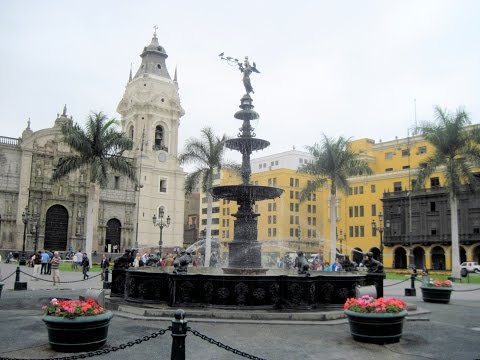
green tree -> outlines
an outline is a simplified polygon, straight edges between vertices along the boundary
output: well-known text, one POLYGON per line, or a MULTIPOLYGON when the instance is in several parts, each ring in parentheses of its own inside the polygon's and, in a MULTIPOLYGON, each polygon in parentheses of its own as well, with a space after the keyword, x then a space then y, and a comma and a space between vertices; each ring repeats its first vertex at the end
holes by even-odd
POLYGON ((77 124, 70 120, 63 124, 62 128, 63 142, 68 145, 73 153, 62 157, 53 173, 52 179, 56 181, 80 169, 87 169, 89 176, 90 186, 88 192, 88 196, 86 220, 86 240, 85 251, 91 260, 94 227, 99 215, 98 214, 100 186, 105 188, 112 170, 127 176, 136 184, 135 168, 132 161, 122 156, 123 152, 132 148, 132 140, 123 133, 117 131, 114 126, 118 124, 115 119, 108 119, 103 112, 89 114, 84 130, 77 124))
POLYGON ((235 165, 224 161, 225 143, 228 138, 225 134, 221 137, 216 136, 211 128, 206 127, 201 130, 201 139, 191 138, 187 140, 184 150, 179 156, 179 160, 180 164, 192 164, 196 166, 195 170, 187 175, 185 183, 185 192, 188 194, 200 185, 202 190, 207 195, 207 220, 205 246, 205 260, 204 264, 207 268, 210 264, 211 252, 211 239, 212 209, 213 197, 211 191, 214 175, 219 172, 224 168, 235 169, 235 165))
POLYGON ((327 185, 330 186, 329 206, 330 216, 330 264, 334 263, 336 256, 336 224, 337 218, 336 213, 337 191, 341 191, 347 196, 349 188, 348 177, 362 175, 370 175, 372 172, 366 161, 361 160, 360 156, 349 148, 349 140, 343 137, 336 139, 328 137, 324 134, 321 143, 317 143, 312 146, 307 146, 307 149, 313 157, 313 161, 303 165, 298 168, 298 172, 311 175, 313 179, 302 189, 300 200, 303 201, 310 195, 319 189, 327 185))
POLYGON ((426 166, 418 170, 416 188, 421 188, 434 172, 439 171, 444 174, 445 180, 444 186, 448 194, 451 213, 451 229, 452 277, 460 277, 459 229, 458 222, 458 195, 467 189, 473 192, 477 191, 477 181, 473 173, 473 167, 479 166, 480 158, 480 152, 478 146, 478 130, 467 126, 471 124, 468 115, 463 109, 458 109, 454 115, 436 105, 435 110, 435 121, 422 123, 419 130, 426 140, 434 146, 434 153, 425 160, 426 166))

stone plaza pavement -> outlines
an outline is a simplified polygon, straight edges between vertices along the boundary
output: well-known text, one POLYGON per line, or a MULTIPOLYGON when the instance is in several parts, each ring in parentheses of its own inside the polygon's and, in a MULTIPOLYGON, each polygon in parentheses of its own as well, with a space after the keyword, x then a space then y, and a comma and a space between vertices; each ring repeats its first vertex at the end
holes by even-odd
MULTIPOLYGON (((450 304, 438 304, 424 303, 421 298, 420 282, 416 282, 417 297, 404 297, 404 289, 409 286, 409 282, 385 281, 385 296, 402 298, 418 310, 411 313, 405 322, 403 335, 399 343, 384 345, 365 344, 354 341, 350 335, 347 321, 343 319, 327 321, 298 321, 301 317, 299 312, 291 314, 291 320, 264 320, 269 317, 249 320, 237 320, 202 318, 189 318, 188 313, 195 310, 186 308, 186 319, 191 328, 224 344, 260 358, 276 360, 291 359, 454 359, 470 360, 480 359, 480 284, 455 283, 450 304)), ((15 275, 5 280, 0 300, 0 358, 49 359, 72 355, 50 350, 45 326, 42 321, 42 306, 53 297, 76 298, 88 289, 102 289, 101 278, 92 272, 89 280, 83 281, 81 272, 67 272, 61 274, 62 284, 55 289, 50 282, 34 281, 22 273, 20 281, 27 281, 28 290, 13 291, 15 275)), ((171 318, 150 318, 114 311, 114 317, 110 325, 108 341, 104 349, 132 341, 171 325, 171 318)), ((95 357, 99 359, 131 359, 170 358, 171 332, 131 347, 95 357)), ((240 359, 243 358, 203 340, 189 332, 186 339, 186 359, 240 359)), ((1 263, 1 280, 15 271, 16 265, 1 263)), ((23 267, 22 271, 30 273, 32 269, 23 267)), ((41 275, 43 279, 51 280, 51 276, 41 275)))

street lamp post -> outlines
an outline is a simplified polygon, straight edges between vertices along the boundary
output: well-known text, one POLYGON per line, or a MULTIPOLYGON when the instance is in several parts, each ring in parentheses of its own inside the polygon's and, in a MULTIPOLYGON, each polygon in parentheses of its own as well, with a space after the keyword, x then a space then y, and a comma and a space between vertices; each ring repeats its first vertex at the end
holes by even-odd
POLYGON ((38 253, 37 252, 38 238, 38 233, 40 225, 39 224, 39 220, 37 219, 35 219, 32 225, 32 229, 31 232, 33 236, 34 234, 34 254, 38 253))
POLYGON ((153 224, 154 226, 158 226, 160 229, 159 251, 159 256, 161 260, 162 257, 162 252, 163 240, 162 238, 163 228, 169 226, 171 222, 171 220, 170 216, 167 216, 166 221, 164 221, 164 210, 162 206, 159 211, 159 217, 157 222, 157 218, 155 213, 153 216, 153 224))
POLYGON ((297 231, 298 244, 297 245, 297 251, 300 251, 301 234, 301 230, 300 226, 298 226, 297 231))
POLYGON ((22 255, 19 262, 19 265, 26 265, 25 249, 26 235, 27 228, 30 218, 30 214, 27 206, 22 214, 22 221, 24 224, 23 244, 22 249, 22 255))
POLYGON ((383 262, 383 252, 384 248, 383 241, 383 233, 385 229, 390 227, 390 223, 387 219, 385 223, 385 228, 383 225, 383 216, 382 212, 379 212, 378 218, 379 222, 378 228, 374 218, 372 221, 372 230, 374 234, 378 229, 378 231, 380 235, 380 249, 379 260, 382 264, 383 262))

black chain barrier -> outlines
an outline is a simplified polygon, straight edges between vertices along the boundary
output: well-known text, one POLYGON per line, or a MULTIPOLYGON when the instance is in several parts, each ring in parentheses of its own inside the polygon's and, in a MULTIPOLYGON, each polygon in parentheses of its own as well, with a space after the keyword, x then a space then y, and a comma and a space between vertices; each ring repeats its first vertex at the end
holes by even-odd
MULTIPOLYGON (((461 290, 452 288, 452 291, 457 292, 465 292, 476 291, 480 290, 480 288, 468 289, 461 290)), ((415 278, 415 280, 423 284, 423 281, 415 278)))
MULTIPOLYGON (((51 358, 35 358, 35 360, 70 360, 83 359, 87 358, 101 355, 116 351, 125 349, 157 337, 160 335, 164 335, 167 331, 171 331, 172 327, 170 325, 168 328, 160 330, 149 335, 144 336, 133 341, 129 341, 129 342, 108 348, 83 353, 70 356, 51 358)), ((0 360, 26 360, 28 359, 16 358, 12 358, 0 357, 0 360)))
MULTIPOLYGON (((57 283, 62 283, 64 284, 69 283, 73 283, 87 281, 95 278, 101 276, 101 271, 99 274, 92 276, 90 276, 86 279, 75 280, 69 281, 60 281, 57 283)), ((53 283, 55 281, 51 280, 45 279, 31 275, 32 274, 27 273, 22 270, 20 270, 20 272, 34 279, 40 280, 53 283)))
POLYGON ((388 287, 397 285, 410 280, 410 278, 407 278, 407 279, 400 281, 399 282, 387 285, 382 286, 384 287, 388 287))
POLYGON ((267 359, 257 357, 253 355, 243 352, 237 349, 231 347, 213 339, 195 330, 193 330, 189 327, 187 327, 187 331, 191 332, 194 335, 200 338, 225 350, 241 356, 249 359, 260 360, 265 360, 267 359))
POLYGON ((16 273, 16 270, 14 271, 9 275, 6 277, 2 279, 0 279, 0 282, 4 281, 11 277, 12 276, 16 273))

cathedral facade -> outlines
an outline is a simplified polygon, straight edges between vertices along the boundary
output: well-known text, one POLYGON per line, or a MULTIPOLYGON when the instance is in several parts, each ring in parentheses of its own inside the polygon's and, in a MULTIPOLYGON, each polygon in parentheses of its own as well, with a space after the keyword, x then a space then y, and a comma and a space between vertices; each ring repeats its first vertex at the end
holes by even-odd
MULTIPOLYGON (((176 77, 172 80, 166 66, 167 53, 159 43, 155 32, 150 44, 143 48, 141 65, 135 75, 130 77, 117 110, 121 117, 121 128, 133 141, 133 149, 123 154, 135 161, 139 183, 136 187, 127 177, 120 174, 111 173, 107 187, 101 189, 97 222, 93 234, 93 251, 97 253, 123 252, 127 248, 150 248, 155 252, 159 251, 159 240, 162 232, 163 253, 183 245, 184 215, 184 172, 177 162, 179 124, 184 112, 180 102, 176 77), (168 216, 171 222, 161 229, 153 224, 153 214, 158 219, 164 214, 163 223, 168 216)), ((61 251, 85 250, 86 217, 89 182, 88 170, 76 171, 57 183, 51 180, 52 174, 59 159, 71 150, 62 142, 61 125, 70 118, 65 105, 62 115, 58 114, 51 128, 32 131, 29 123, 19 139, 0 136, 0 250, 32 253, 36 249, 56 250, 61 251)))

